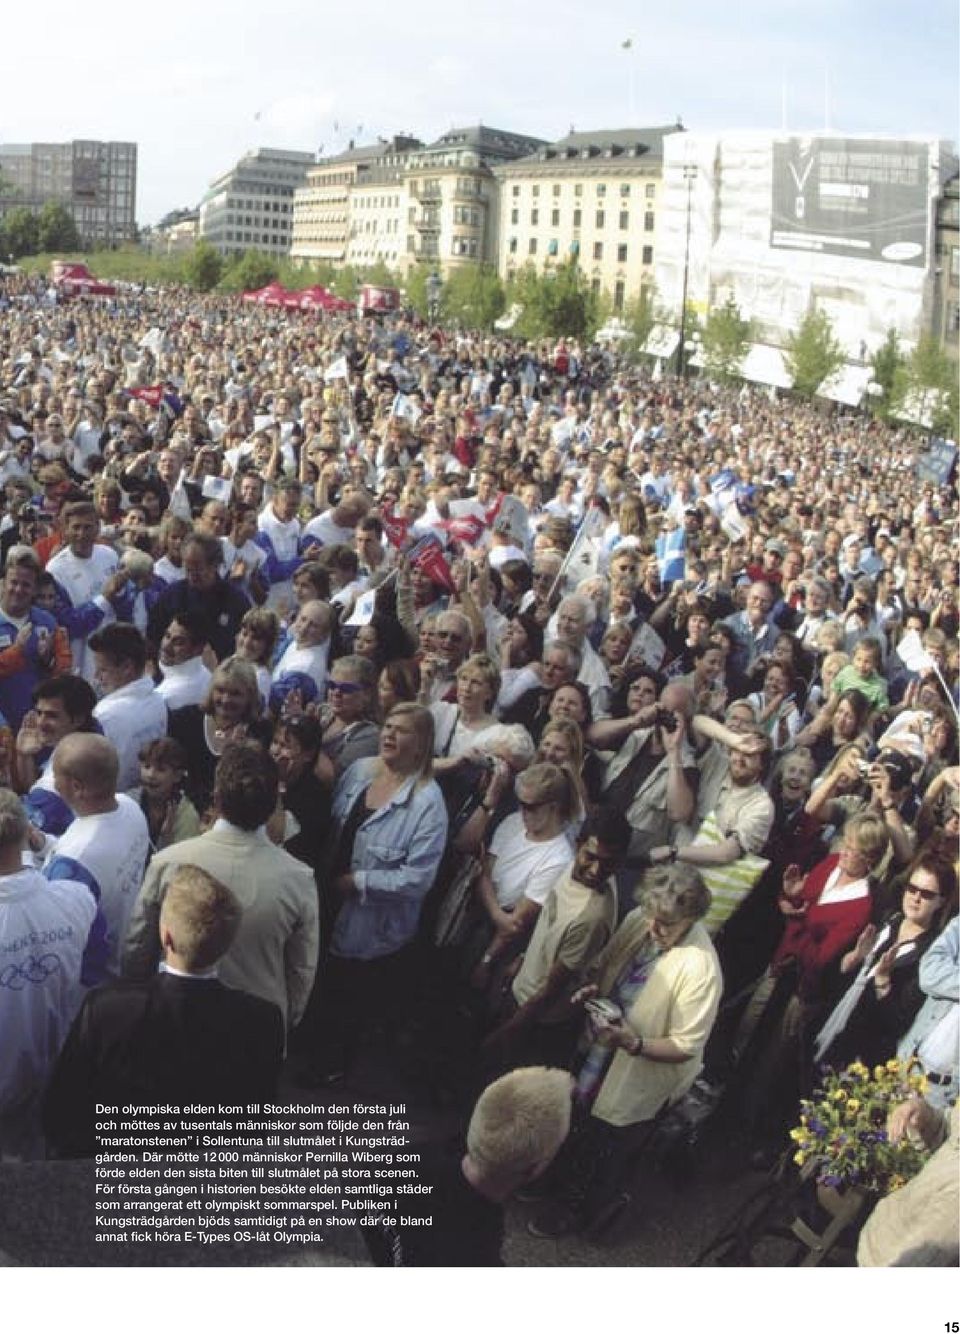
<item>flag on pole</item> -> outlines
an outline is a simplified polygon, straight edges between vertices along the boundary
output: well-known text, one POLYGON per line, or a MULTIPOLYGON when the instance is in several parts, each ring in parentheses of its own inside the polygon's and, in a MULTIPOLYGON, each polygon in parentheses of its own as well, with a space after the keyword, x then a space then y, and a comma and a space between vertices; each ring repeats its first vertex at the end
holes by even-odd
POLYGON ((144 402, 154 409, 158 409, 163 399, 163 384, 154 385, 131 388, 128 392, 130 397, 144 402))
POLYGON ((456 591, 450 568, 442 552, 440 540, 434 534, 429 534, 416 543, 408 554, 411 563, 419 568, 438 586, 451 593, 456 591))
POLYGON ((329 383, 339 379, 348 379, 349 375, 346 356, 342 356, 335 361, 324 371, 323 376, 325 383, 329 383))
POLYGON ((685 550, 686 536, 684 528, 676 528, 657 538, 656 547, 661 584, 666 585, 683 579, 685 568, 685 550))
POLYGON ((384 532, 391 545, 398 549, 402 548, 407 538, 409 527, 409 520, 401 518, 391 510, 383 509, 380 514, 384 532))
POLYGON ((400 417, 408 421, 415 426, 421 415, 421 411, 414 399, 408 395, 399 392, 395 398, 391 410, 391 416, 400 417))
POLYGON ((345 625, 358 627, 369 624, 373 617, 377 590, 373 588, 364 593, 357 599, 352 612, 346 621, 345 625))

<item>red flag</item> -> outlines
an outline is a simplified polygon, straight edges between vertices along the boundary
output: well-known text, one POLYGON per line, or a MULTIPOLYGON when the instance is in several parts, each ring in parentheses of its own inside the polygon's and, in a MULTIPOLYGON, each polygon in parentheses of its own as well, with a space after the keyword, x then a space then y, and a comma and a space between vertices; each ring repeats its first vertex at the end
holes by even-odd
POLYGON ((485 511, 485 518, 487 526, 492 526, 502 506, 505 493, 500 492, 492 506, 485 511))
POLYGON ((444 523, 443 526, 449 534, 451 538, 471 546, 475 545, 486 530, 486 524, 477 515, 466 515, 444 523))
POLYGON ((164 389, 163 383, 154 385, 134 388, 127 391, 130 397, 144 401, 153 409, 158 409, 162 401, 164 389))
POLYGON ((439 541, 424 543, 422 551, 412 558, 414 563, 438 586, 451 593, 456 591, 451 571, 447 562, 443 555, 439 541))
POLYGON ((384 531, 390 544, 399 550, 403 546, 407 539, 409 527, 409 520, 403 519, 394 514, 392 510, 383 510, 380 515, 384 531))

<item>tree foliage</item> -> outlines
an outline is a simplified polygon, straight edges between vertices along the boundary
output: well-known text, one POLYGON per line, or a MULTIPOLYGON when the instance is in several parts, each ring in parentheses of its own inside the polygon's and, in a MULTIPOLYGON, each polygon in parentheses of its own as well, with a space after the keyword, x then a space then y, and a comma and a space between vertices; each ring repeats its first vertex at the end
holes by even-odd
POLYGON ((831 321, 825 312, 811 309, 804 318, 797 330, 786 339, 785 365, 793 379, 793 387, 796 392, 811 398, 823 383, 839 370, 846 360, 843 349, 833 334, 831 321))
POLYGON ((505 309, 505 293, 503 285, 495 270, 491 267, 478 264, 469 264, 453 271, 443 284, 440 300, 442 316, 469 329, 489 330, 505 309))
POLYGON ((519 270, 508 283, 505 295, 505 305, 519 304, 521 311, 514 332, 522 337, 533 339, 544 337, 570 337, 588 340, 597 329, 600 305, 599 297, 591 291, 585 277, 575 261, 570 260, 541 274, 530 263, 519 270))
POLYGON ((6 214, 0 227, 0 250, 16 259, 36 253, 38 249, 39 233, 37 216, 29 209, 24 207, 18 207, 11 210, 6 214))
POLYGON ((217 284, 220 290, 231 292, 241 292, 259 289, 278 279, 279 265, 274 258, 254 249, 250 249, 231 257, 224 266, 217 284))
POLYGON ((418 264, 412 268, 405 281, 406 303, 412 307, 421 319, 426 319, 429 312, 429 300, 427 283, 432 271, 426 264, 418 264))
POLYGON ((724 304, 710 310, 703 330, 702 339, 704 368, 710 377, 721 380, 730 380, 735 378, 754 338, 753 322, 744 316, 731 296, 724 304))
POLYGON ((871 371, 874 383, 880 387, 881 392, 870 401, 878 416, 885 418, 889 416, 898 375, 905 362, 904 356, 900 349, 898 336, 895 329, 891 327, 884 341, 872 356, 871 371))
POLYGON ((656 311, 656 289, 654 283, 642 283, 638 296, 627 302, 623 314, 624 324, 633 337, 636 352, 642 352, 658 319, 656 311))
POLYGON ((49 201, 42 208, 37 219, 37 249, 53 253, 67 253, 80 247, 80 238, 73 216, 65 206, 54 201, 49 201))
POLYGON ((955 366, 934 336, 923 334, 912 354, 896 368, 891 398, 891 414, 918 422, 937 434, 956 435, 959 399, 955 366))
POLYGON ((185 255, 183 262, 183 277, 185 282, 200 291, 211 291, 221 279, 224 267, 223 258, 208 242, 200 241, 193 249, 185 255))

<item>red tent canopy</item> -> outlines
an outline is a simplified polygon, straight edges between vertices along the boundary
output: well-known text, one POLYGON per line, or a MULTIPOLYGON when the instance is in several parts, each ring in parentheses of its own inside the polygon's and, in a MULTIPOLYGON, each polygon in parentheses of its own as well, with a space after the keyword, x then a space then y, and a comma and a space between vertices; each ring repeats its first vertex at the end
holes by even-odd
POLYGON ((301 308, 307 310, 323 309, 329 311, 353 310, 353 303, 340 298, 324 287, 315 285, 307 288, 299 293, 301 308))
POLYGON ((282 303, 282 298, 288 294, 280 282, 274 281, 262 288, 242 293, 242 300, 270 305, 278 305, 282 303))

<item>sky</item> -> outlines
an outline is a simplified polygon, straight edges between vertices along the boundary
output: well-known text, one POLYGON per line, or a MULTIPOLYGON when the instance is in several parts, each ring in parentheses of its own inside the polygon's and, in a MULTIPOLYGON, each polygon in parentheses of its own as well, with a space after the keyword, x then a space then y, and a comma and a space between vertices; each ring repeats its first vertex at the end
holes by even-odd
POLYGON ((9 6, 4 19, 5 70, 0 116, 0 143, 81 138, 134 140, 139 144, 137 220, 150 225, 172 208, 197 206, 210 181, 252 148, 268 147, 330 152, 406 131, 429 143, 454 125, 484 124, 555 140, 569 131, 671 124, 680 116, 688 130, 781 129, 804 132, 927 134, 957 141, 960 14, 955 0, 928 0, 921 9, 888 0, 687 0, 682 5, 642 5, 636 0, 482 0, 464 9, 445 0, 354 0, 354 4, 292 0, 164 0, 144 8, 116 0, 47 0, 37 18, 28 5, 9 6))

